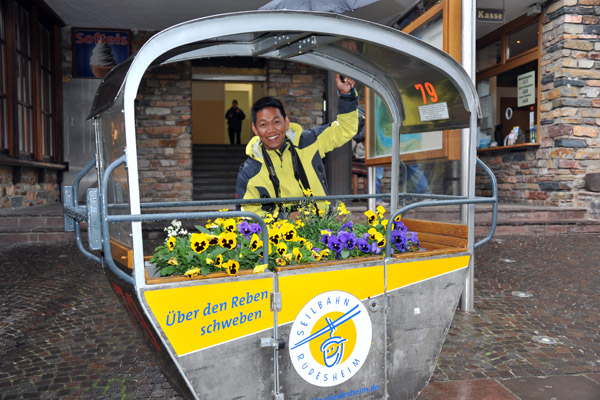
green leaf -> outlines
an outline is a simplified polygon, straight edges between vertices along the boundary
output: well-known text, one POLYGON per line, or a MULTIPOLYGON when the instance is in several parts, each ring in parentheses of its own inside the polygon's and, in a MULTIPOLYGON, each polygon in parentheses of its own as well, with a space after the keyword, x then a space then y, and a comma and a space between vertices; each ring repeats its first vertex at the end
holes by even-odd
POLYGON ((342 258, 345 259, 349 257, 350 253, 348 250, 342 250, 341 253, 342 258))
POLYGON ((210 267, 209 267, 205 265, 200 268, 201 272, 202 275, 204 276, 208 275, 211 271, 210 272, 210 267))

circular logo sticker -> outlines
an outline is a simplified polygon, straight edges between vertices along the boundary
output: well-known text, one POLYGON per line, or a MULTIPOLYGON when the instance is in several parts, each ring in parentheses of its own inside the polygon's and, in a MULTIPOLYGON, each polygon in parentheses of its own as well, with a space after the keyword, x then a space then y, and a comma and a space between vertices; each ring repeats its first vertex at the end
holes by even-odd
POLYGON ((292 326, 289 343, 291 361, 298 374, 306 381, 316 386, 328 387, 340 384, 346 381, 356 374, 364 363, 370 350, 372 335, 372 325, 367 310, 360 300, 351 294, 341 291, 331 291, 320 294, 309 301, 298 314, 292 326))

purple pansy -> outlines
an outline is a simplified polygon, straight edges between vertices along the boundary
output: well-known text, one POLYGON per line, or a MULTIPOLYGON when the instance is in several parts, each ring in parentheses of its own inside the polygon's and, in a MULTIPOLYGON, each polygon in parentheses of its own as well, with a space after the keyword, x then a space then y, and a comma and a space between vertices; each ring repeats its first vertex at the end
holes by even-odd
POLYGON ((356 245, 361 252, 365 253, 369 253, 371 249, 371 247, 366 239, 362 238, 360 239, 358 239, 356 245))
POLYGON ((351 250, 356 246, 356 241, 357 241, 356 237, 353 233, 349 232, 342 231, 338 233, 338 238, 343 245, 346 249, 351 250))

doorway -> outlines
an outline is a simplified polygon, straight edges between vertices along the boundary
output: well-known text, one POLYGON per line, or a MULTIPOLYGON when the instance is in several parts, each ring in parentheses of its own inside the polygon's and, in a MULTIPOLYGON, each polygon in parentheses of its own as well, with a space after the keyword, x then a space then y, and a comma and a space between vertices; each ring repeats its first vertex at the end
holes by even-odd
POLYGON ((246 117, 242 123, 241 140, 242 145, 246 144, 254 135, 251 129, 251 107, 253 103, 265 94, 266 87, 264 82, 234 82, 212 81, 192 81, 192 132, 193 144, 229 144, 225 114, 230 107, 233 100, 237 100, 239 108, 245 113, 246 117))

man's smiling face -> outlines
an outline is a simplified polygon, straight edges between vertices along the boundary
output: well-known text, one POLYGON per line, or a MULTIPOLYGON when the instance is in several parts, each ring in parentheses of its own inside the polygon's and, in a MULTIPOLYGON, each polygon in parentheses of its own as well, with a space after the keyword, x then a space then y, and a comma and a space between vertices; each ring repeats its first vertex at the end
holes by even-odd
POLYGON ((255 135, 257 135, 266 149, 271 150, 280 149, 285 140, 286 132, 289 127, 289 120, 287 117, 283 117, 279 109, 272 107, 268 107, 260 110, 256 113, 256 123, 252 125, 252 129, 255 135))

